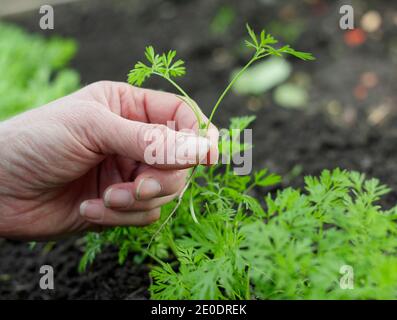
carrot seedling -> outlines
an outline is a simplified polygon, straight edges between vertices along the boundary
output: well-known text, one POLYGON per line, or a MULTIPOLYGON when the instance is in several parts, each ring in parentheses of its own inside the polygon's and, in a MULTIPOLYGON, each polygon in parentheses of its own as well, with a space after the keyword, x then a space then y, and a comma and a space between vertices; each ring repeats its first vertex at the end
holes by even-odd
MULTIPOLYGON (((288 45, 277 48, 274 46, 279 42, 271 34, 267 33, 263 30, 258 34, 246 23, 246 28, 249 36, 248 40, 245 40, 245 45, 254 51, 252 57, 246 64, 232 79, 221 94, 211 110, 208 122, 202 120, 200 108, 184 89, 174 81, 175 78, 183 76, 186 72, 185 63, 182 59, 175 59, 176 55, 176 50, 171 50, 167 53, 157 54, 152 46, 146 47, 145 54, 147 60, 146 64, 140 61, 136 63, 134 67, 130 72, 128 76, 128 82, 132 85, 140 86, 150 77, 154 75, 162 77, 166 80, 178 91, 180 99, 186 103, 195 114, 199 129, 199 135, 206 136, 210 124, 214 118, 216 112, 227 94, 241 75, 253 64, 258 61, 270 56, 277 56, 281 57, 285 54, 291 55, 303 60, 313 60, 314 58, 311 53, 297 51, 288 45)), ((177 203, 167 218, 153 236, 152 240, 154 240, 158 234, 176 212, 181 203, 183 197, 191 182, 194 177, 196 170, 196 166, 192 171, 187 181, 186 185, 178 197, 177 203)), ((192 204, 190 207, 193 219, 197 221, 192 204)), ((148 247, 153 242, 150 241, 148 247)))
MULTIPOLYGON (((104 247, 110 245, 118 248, 119 264, 124 263, 131 251, 135 264, 150 260, 151 270, 150 294, 153 299, 374 299, 395 299, 397 290, 397 206, 385 211, 377 202, 391 190, 375 179, 367 179, 363 174, 337 169, 332 171, 324 170, 319 177, 306 176, 302 190, 294 188, 280 188, 281 177, 269 173, 266 168, 246 176, 233 174, 229 167, 218 164, 211 167, 197 166, 189 181, 189 197, 180 197, 176 206, 171 202, 162 208, 163 213, 172 213, 161 218, 161 228, 156 224, 144 228, 128 227, 117 227, 98 234, 90 233, 86 238, 85 252, 80 264, 81 271, 91 264, 104 247), (159 239, 148 249, 147 244, 152 242, 154 233, 159 239), (177 209, 178 213, 171 224, 166 224, 177 209), (254 189, 262 197, 253 197, 249 191, 254 189), (349 284, 354 284, 354 290, 345 290, 349 284), (350 269, 354 271, 348 275, 344 271, 350 269)), ((175 51, 159 56, 150 46, 146 51, 149 64, 138 63, 130 75, 130 83, 140 85, 150 76, 158 75, 173 83, 181 97, 197 116, 201 114, 197 105, 174 80, 185 74, 184 62, 175 59, 175 51)), ((299 52, 285 46, 277 49, 272 46, 277 42, 273 37, 262 31, 258 36, 247 26, 249 37, 246 45, 254 50, 252 57, 222 93, 212 109, 209 119, 213 120, 215 112, 237 78, 255 62, 271 55, 290 54, 304 60, 314 59, 310 54, 299 52)), ((229 129, 242 131, 250 125, 254 117, 231 118, 229 129)), ((204 134, 208 124, 198 117, 197 121, 204 134)), ((241 150, 253 146, 241 143, 241 150)), ((221 141, 220 145, 230 143, 237 141, 221 141)), ((225 148, 219 147, 220 152, 229 152, 225 148)))
POLYGON ((244 41, 246 46, 254 50, 254 53, 251 58, 246 64, 233 78, 220 95, 213 107, 209 117, 209 120, 206 124, 201 117, 198 105, 194 101, 174 80, 174 78, 180 77, 186 74, 185 62, 180 59, 175 60, 176 54, 176 50, 171 50, 167 53, 159 54, 155 52, 153 46, 146 47, 145 54, 147 60, 147 64, 140 61, 136 63, 134 67, 130 72, 128 76, 128 82, 132 85, 142 86, 145 81, 153 75, 159 76, 163 78, 173 85, 180 95, 181 94, 180 98, 191 108, 195 115, 200 129, 208 130, 209 125, 213 119, 216 112, 222 101, 238 79, 252 64, 269 56, 277 56, 281 57, 285 54, 291 55, 303 60, 315 60, 311 53, 296 51, 288 45, 277 48, 274 46, 279 42, 271 34, 267 33, 263 29, 258 35, 247 23, 246 27, 249 35, 249 39, 244 41))

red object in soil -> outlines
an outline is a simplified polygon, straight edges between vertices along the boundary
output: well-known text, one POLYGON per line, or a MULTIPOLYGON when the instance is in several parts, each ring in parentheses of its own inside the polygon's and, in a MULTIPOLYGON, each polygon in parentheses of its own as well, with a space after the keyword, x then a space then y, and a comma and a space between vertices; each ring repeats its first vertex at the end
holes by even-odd
POLYGON ((361 100, 361 101, 366 99, 368 95, 368 91, 366 87, 360 84, 354 88, 354 95, 357 100, 361 100))
POLYGON ((360 45, 364 43, 365 42, 367 37, 365 32, 361 29, 357 28, 358 29, 349 30, 344 33, 344 40, 347 45, 351 47, 355 47, 360 45))

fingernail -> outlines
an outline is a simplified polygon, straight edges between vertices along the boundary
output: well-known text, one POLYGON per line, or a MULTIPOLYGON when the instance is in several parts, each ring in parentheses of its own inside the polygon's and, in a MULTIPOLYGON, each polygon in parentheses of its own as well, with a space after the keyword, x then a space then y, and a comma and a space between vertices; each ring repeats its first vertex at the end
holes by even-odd
POLYGON ((131 194, 128 190, 124 189, 120 189, 110 188, 105 192, 104 197, 104 202, 106 207, 125 208, 129 207, 132 203, 133 202, 133 198, 131 194))
POLYGON ((154 179, 150 178, 143 178, 139 183, 136 190, 136 199, 139 200, 146 200, 151 199, 155 197, 160 193, 162 189, 160 184, 159 183, 159 182, 154 179))
POLYGON ((95 221, 102 220, 104 213, 104 209, 102 205, 96 203, 92 203, 89 201, 85 201, 81 204, 80 209, 80 214, 85 218, 89 220, 93 220, 95 221))
POLYGON ((207 155, 210 148, 210 142, 207 138, 196 136, 187 136, 180 145, 177 146, 176 156, 179 161, 187 161, 192 164, 199 163, 204 160, 207 155))

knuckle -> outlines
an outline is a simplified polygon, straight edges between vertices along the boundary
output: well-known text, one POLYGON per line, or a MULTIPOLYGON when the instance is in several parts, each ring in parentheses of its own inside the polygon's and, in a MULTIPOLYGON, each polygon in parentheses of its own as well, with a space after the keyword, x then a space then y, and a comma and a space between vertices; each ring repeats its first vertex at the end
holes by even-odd
POLYGON ((112 81, 104 80, 99 80, 101 81, 97 81, 89 85, 89 87, 103 89, 105 89, 113 86, 113 82, 112 81))

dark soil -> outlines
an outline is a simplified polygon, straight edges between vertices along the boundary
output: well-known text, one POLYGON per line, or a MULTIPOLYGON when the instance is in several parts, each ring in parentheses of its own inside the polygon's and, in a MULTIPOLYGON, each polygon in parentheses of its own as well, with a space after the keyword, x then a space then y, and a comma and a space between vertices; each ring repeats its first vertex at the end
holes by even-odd
MULTIPOLYGON (((254 26, 261 27, 275 20, 287 23, 298 20, 304 21, 305 27, 295 44, 299 49, 313 52, 317 58, 316 62, 304 63, 291 60, 294 67, 293 81, 308 79, 307 87, 311 97, 307 108, 303 110, 287 110, 275 105, 270 92, 260 97, 240 97, 232 95, 227 98, 223 110, 218 115, 217 124, 224 127, 231 116, 255 114, 258 118, 253 127, 254 137, 254 164, 255 168, 266 167, 285 176, 284 185, 301 186, 303 174, 318 174, 322 169, 339 167, 361 171, 389 185, 393 190, 382 203, 388 207, 396 203, 397 195, 397 168, 395 161, 397 154, 396 104, 397 100, 396 43, 396 25, 392 17, 397 15, 392 1, 369 1, 356 7, 357 15, 374 8, 384 16, 382 30, 371 36, 361 47, 351 48, 343 42, 343 32, 338 29, 338 3, 334 1, 299 2, 295 6, 293 1, 241 1, 187 0, 161 1, 157 0, 135 1, 120 0, 108 1, 92 0, 55 7, 56 32, 48 33, 77 38, 80 48, 73 65, 81 74, 83 84, 105 79, 125 81, 126 74, 136 60, 140 59, 145 45, 152 44, 160 50, 174 48, 188 61, 188 75, 182 82, 206 111, 226 82, 231 70, 242 63, 244 56, 236 45, 244 34, 243 24, 249 20, 254 26), (222 36, 213 36, 207 28, 218 8, 226 2, 237 10, 237 16, 228 33, 222 36), (354 94, 354 89, 364 72, 375 72, 380 82, 364 98, 354 94), (384 118, 374 117, 379 110, 387 114, 384 118)), ((81 242, 77 238, 57 243, 50 252, 41 244, 31 251, 25 243, 0 240, 0 298, 7 299, 136 299, 148 297, 148 266, 136 266, 129 261, 123 267, 117 264, 116 249, 110 248, 99 256, 89 272, 81 275, 77 273, 77 265, 81 255, 81 242), (39 269, 44 263, 54 266, 56 277, 55 290, 49 293, 38 288, 39 269)), ((38 27, 38 13, 34 12, 10 18, 30 31, 43 33, 38 27)), ((147 86, 168 89, 161 81, 151 81, 147 86)))

